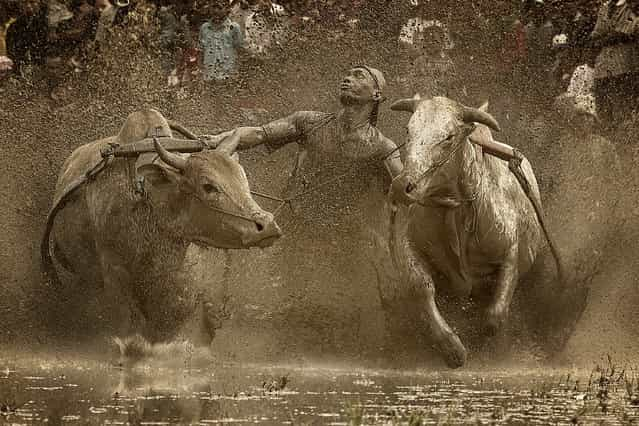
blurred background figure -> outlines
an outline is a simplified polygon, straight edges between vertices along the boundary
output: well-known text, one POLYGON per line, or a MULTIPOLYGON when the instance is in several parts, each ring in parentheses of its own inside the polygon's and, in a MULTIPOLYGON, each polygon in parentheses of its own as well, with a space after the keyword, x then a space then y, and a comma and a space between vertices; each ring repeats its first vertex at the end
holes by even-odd
POLYGON ((7 57, 11 58, 15 71, 25 78, 31 80, 36 67, 44 64, 46 53, 48 24, 46 3, 40 0, 7 0, 2 3, 10 19, 16 20, 8 28, 6 34, 6 41, 7 57))
POLYGON ((243 41, 243 36, 239 25, 231 20, 229 16, 230 10, 230 5, 226 4, 215 3, 206 9, 209 13, 209 19, 200 27, 199 38, 200 49, 203 51, 202 60, 203 78, 208 81, 215 80, 225 80, 235 76, 238 72, 237 65, 237 61, 238 51, 242 45, 243 41))
POLYGON ((445 24, 438 20, 427 20, 417 17, 409 20, 403 27, 400 33, 399 40, 406 48, 411 62, 407 82, 411 86, 411 90, 418 92, 422 97, 445 96, 460 99, 458 95, 462 92, 463 88, 455 77, 455 66, 449 52, 453 49, 454 44, 448 28, 445 24))
POLYGON ((159 31, 159 39, 162 56, 161 61, 163 69, 168 75, 167 86, 174 86, 183 82, 195 80, 200 72, 199 67, 202 52, 199 45, 199 28, 207 19, 207 8, 193 0, 186 0, 181 2, 161 1, 158 9, 159 31))
POLYGON ((595 122, 598 122, 598 117, 595 97, 594 92, 595 79, 594 68, 584 64, 577 67, 572 74, 569 85, 565 92, 556 97, 554 104, 555 108, 566 122, 579 128, 591 130, 594 128, 595 122))
POLYGON ((95 40, 99 43, 103 43, 107 37, 107 31, 112 25, 115 19, 117 12, 117 7, 112 4, 109 0, 96 0, 95 5, 96 8, 99 12, 99 18, 95 36, 95 40))
POLYGON ((168 75, 167 86, 173 86, 179 84, 179 78, 177 74, 178 59, 179 55, 181 36, 181 24, 186 22, 181 20, 181 16, 174 4, 160 4, 158 9, 159 31, 159 43, 160 47, 162 71, 168 75))
POLYGON ((288 27, 287 14, 283 7, 268 0, 249 0, 247 4, 249 12, 245 16, 244 26, 245 30, 244 35, 244 45, 247 52, 254 58, 263 58, 268 56, 272 49, 283 44, 288 27))
POLYGON ((46 60, 49 89, 50 96, 54 99, 58 98, 63 90, 61 83, 70 72, 82 72, 86 55, 87 44, 94 40, 100 14, 93 1, 85 0, 49 0, 47 19, 48 24, 47 39, 47 55, 46 60))
POLYGON ((6 12, 0 11, 0 79, 8 75, 13 68, 13 62, 8 56, 6 44, 6 35, 9 28, 15 21, 15 17, 10 17, 6 12))
POLYGON ((592 33, 592 39, 596 46, 600 49, 595 64, 595 92, 600 110, 600 117, 605 127, 609 129, 616 127, 632 127, 622 123, 625 121, 633 124, 637 119, 636 115, 639 110, 639 0, 613 0, 604 2, 600 9, 595 27, 592 33))

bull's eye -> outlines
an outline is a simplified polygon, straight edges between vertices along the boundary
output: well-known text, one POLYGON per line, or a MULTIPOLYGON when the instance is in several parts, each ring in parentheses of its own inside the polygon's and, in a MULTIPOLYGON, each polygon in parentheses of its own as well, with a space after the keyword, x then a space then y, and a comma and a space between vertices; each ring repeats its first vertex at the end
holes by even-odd
POLYGON ((202 185, 203 190, 207 193, 216 193, 220 192, 218 188, 214 185, 209 183, 206 183, 202 185))
POLYGON ((454 134, 450 134, 443 140, 439 143, 446 144, 452 141, 455 135, 454 134))

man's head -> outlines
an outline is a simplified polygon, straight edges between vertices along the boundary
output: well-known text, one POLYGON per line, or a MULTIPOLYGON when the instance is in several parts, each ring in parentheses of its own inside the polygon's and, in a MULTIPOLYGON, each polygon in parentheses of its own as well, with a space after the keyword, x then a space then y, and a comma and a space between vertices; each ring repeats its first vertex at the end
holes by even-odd
POLYGON ((363 66, 357 66, 349 70, 342 80, 340 87, 340 101, 344 104, 354 104, 378 103, 384 100, 383 93, 386 83, 382 72, 374 68, 362 65, 363 66))
POLYGON ((369 120, 373 126, 377 126, 377 120, 379 105, 384 99, 383 92, 386 85, 385 79, 381 71, 364 65, 353 67, 345 76, 340 85, 340 102, 345 106, 349 106, 357 105, 363 108, 370 108, 369 120))
POLYGON ((248 4, 250 8, 256 11, 264 13, 268 12, 271 10, 273 6, 271 1, 269 0, 248 0, 248 4))
POLYGON ((7 75, 12 71, 13 67, 13 62, 9 57, 0 55, 0 78, 1 78, 7 75))
POLYGON ((219 23, 223 21, 230 13, 230 9, 229 5, 216 2, 210 7, 209 12, 210 18, 213 23, 219 23))
POLYGON ((19 3, 19 9, 21 14, 28 17, 32 17, 37 15, 41 11, 43 7, 43 2, 40 0, 25 0, 19 3))

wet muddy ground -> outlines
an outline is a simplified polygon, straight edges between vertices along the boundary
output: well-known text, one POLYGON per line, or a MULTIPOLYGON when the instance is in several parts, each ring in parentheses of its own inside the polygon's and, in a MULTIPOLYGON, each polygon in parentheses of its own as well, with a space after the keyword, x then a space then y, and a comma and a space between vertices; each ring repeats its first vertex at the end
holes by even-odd
POLYGON ((636 398, 636 383, 629 372, 607 367, 597 372, 542 369, 524 371, 508 370, 438 372, 428 371, 366 370, 292 366, 272 366, 216 364, 206 368, 139 366, 132 369, 122 369, 97 361, 81 360, 5 358, 0 364, 0 423, 13 424, 136 424, 337 424, 594 424, 620 424, 639 423, 639 402, 636 398))

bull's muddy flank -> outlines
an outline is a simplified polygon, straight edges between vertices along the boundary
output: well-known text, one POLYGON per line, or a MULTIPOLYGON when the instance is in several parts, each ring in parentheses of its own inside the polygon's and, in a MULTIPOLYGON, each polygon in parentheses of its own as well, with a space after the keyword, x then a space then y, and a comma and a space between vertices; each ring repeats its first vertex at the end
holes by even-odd
POLYGON ((0 423, 83 423, 450 424, 626 424, 639 421, 639 284, 639 175, 636 131, 639 120, 639 6, 636 0, 575 2, 487 0, 469 2, 400 0, 307 1, 0 0, 0 218, 0 423))

